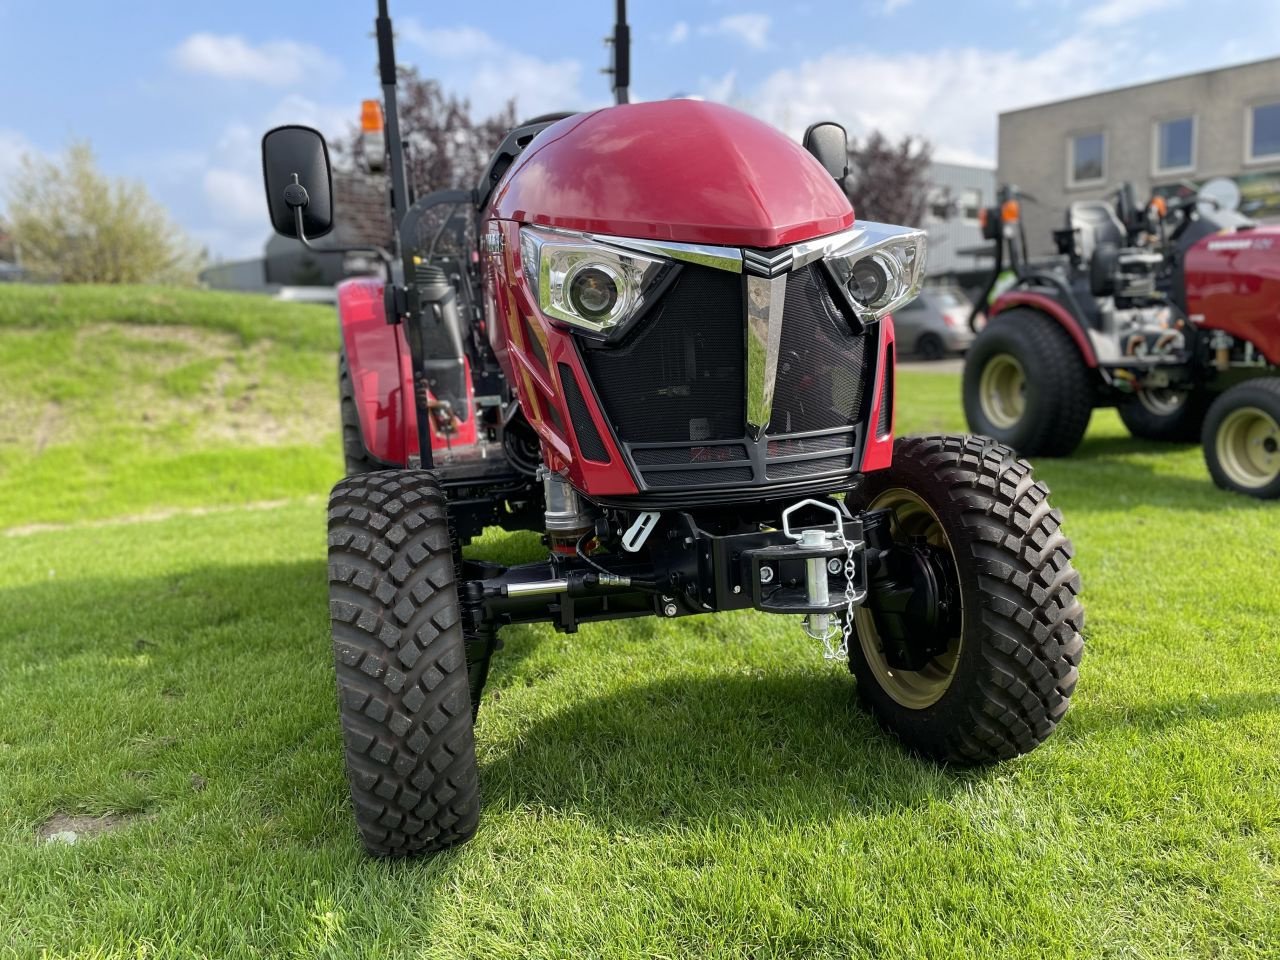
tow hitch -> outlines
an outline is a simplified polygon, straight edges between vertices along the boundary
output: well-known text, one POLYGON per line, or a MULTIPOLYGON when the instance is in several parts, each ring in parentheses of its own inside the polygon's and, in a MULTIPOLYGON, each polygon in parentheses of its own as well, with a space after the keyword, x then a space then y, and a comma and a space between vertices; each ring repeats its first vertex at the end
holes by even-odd
POLYGON ((825 659, 841 659, 847 656, 849 638, 852 631, 853 607, 867 598, 866 572, 862 557, 864 550, 860 521, 846 520, 840 509, 829 501, 805 500, 793 505, 783 512, 783 535, 793 541, 745 551, 743 556, 750 562, 753 605, 759 610, 770 613, 806 614, 804 629, 810 638, 823 642, 825 659), (813 507, 831 512, 835 521, 834 526, 811 527, 796 531, 791 528, 791 516, 802 507, 813 507))

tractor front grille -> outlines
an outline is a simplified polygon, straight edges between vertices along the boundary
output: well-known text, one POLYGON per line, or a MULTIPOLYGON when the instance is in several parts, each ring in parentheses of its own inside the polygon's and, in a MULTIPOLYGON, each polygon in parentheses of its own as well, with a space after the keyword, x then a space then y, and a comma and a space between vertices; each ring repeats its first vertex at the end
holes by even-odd
POLYGON ((615 346, 583 345, 584 365, 623 451, 630 461, 642 491, 663 491, 668 499, 676 488, 704 492, 748 489, 830 478, 836 486, 858 467, 874 366, 874 333, 854 332, 842 306, 832 297, 824 267, 814 262, 788 274, 771 419, 762 437, 751 438, 746 421, 745 281, 741 274, 685 263, 676 281, 624 342, 615 346))

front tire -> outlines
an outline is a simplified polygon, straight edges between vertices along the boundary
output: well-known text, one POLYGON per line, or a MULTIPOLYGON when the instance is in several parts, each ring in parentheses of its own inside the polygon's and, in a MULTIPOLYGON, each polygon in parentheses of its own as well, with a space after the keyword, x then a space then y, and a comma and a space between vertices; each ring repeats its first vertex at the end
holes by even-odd
POLYGON ((444 494, 435 476, 425 471, 388 471, 347 478, 332 489, 329 513, 329 573, 331 621, 346 766, 356 820, 366 849, 376 856, 393 857, 429 853, 462 843, 476 831, 479 809, 479 791, 465 645, 444 494))
POLYGON ((1089 371, 1074 341, 1057 321, 1034 309, 1014 308, 997 315, 978 335, 966 356, 963 383, 963 401, 968 425, 973 432, 993 438, 1027 456, 1066 456, 1073 452, 1085 434, 1092 411, 1092 387, 1089 371))
POLYGON ((1208 406, 1208 398, 1203 391, 1183 391, 1163 389, 1145 391, 1116 408, 1121 419, 1133 438, 1165 442, 1193 442, 1199 438, 1208 406))
POLYGON ((1202 437, 1205 460, 1215 484, 1221 488, 1261 499, 1280 498, 1280 377, 1265 377, 1249 380, 1232 387, 1214 401, 1205 419, 1202 437))
POLYGON ((881 723, 913 750, 939 760, 969 765, 1007 759, 1034 749, 1052 733, 1068 709, 1083 651, 1080 579, 1071 562, 1073 546, 1061 531, 1061 514, 1050 506, 1047 487, 1033 478, 1031 466, 1006 447, 986 438, 959 436, 906 437, 896 441, 892 467, 869 474, 849 498, 857 510, 891 509, 895 515, 896 539, 922 538, 950 558, 961 609, 958 627, 943 651, 917 671, 890 668, 870 609, 863 605, 855 614, 856 642, 850 642, 850 667, 857 680, 860 700, 881 723))

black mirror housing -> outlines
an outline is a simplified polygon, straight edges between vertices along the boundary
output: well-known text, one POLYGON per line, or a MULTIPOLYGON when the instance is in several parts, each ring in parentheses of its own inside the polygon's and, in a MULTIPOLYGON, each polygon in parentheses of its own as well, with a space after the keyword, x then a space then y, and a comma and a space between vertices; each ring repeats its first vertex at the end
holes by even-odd
POLYGON ((804 148, 815 157, 835 180, 843 185, 848 172, 848 142, 846 130, 842 125, 829 121, 813 124, 807 128, 802 141, 804 148))
POLYGON ((331 168, 328 149, 324 137, 317 131, 306 126, 286 125, 267 131, 262 140, 263 173, 269 212, 273 229, 282 236, 300 239, 297 210, 301 210, 301 223, 303 238, 312 239, 328 234, 333 228, 333 197, 331 168))

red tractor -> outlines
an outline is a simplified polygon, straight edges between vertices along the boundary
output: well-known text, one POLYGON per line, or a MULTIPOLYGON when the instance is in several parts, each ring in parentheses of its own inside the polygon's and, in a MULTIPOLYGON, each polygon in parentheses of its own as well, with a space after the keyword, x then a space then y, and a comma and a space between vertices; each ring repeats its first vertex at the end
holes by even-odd
POLYGON ((988 307, 989 320, 966 356, 963 393, 969 427, 1031 456, 1067 456, 1080 444, 1094 407, 1115 406, 1131 435, 1147 440, 1202 441, 1209 472, 1220 487, 1264 499, 1280 497, 1280 227, 1259 225, 1237 212, 1240 194, 1232 180, 1219 179, 1140 209, 1126 186, 1108 200, 1071 203, 1065 228, 1054 233, 1060 256, 1052 261, 1028 262, 1016 188, 1004 188, 1002 204, 984 212, 984 235, 995 243, 996 265, 988 295, 1000 276, 1014 276, 988 307))
MULTIPOLYGON (((507 134, 477 187, 411 198, 398 126, 392 30, 383 0, 376 23, 386 128, 374 158, 388 167, 398 250, 385 256, 387 280, 351 279, 339 287, 342 405, 350 475, 332 489, 328 518, 330 611, 346 762, 357 823, 368 851, 385 857, 438 851, 473 835, 480 809, 473 725, 491 659, 506 624, 549 623, 570 634, 586 623, 644 616, 673 618, 743 609, 800 617, 817 651, 849 664, 862 702, 912 749, 940 760, 973 765, 1014 757, 1042 743, 1066 713, 1082 651, 1078 574, 1047 490, 1006 445, 965 435, 893 439, 894 337, 890 311, 917 295, 924 274, 925 238, 918 231, 857 220, 841 186, 847 156, 845 130, 831 123, 809 129, 803 147, 743 113, 702 101, 626 104, 626 22, 621 12, 615 46, 616 107, 532 120, 507 134), (542 531, 546 558, 514 567, 464 556, 461 547, 489 526, 542 531)), ((304 241, 328 232, 333 221, 328 150, 316 130, 289 125, 268 132, 262 144, 267 198, 275 230, 304 241)))

